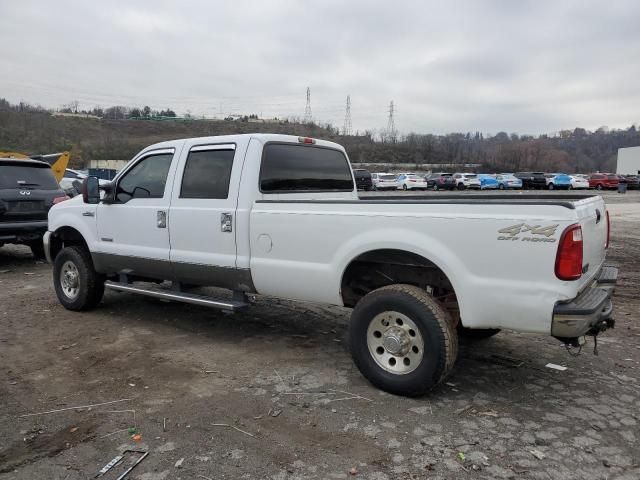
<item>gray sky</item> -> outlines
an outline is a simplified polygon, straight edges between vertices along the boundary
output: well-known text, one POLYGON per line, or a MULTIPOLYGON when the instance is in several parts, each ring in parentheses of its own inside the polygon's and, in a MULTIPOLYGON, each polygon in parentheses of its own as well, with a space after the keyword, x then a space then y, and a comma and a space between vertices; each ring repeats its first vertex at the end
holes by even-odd
POLYGON ((351 94, 353 129, 385 129, 390 99, 397 105, 396 126, 402 132, 503 131, 535 134, 580 126, 593 130, 600 126, 625 127, 640 120, 640 0, 576 1, 332 1, 167 1, 149 0, 118 2, 0 0, 0 65, 0 95, 14 102, 23 100, 54 108, 78 99, 83 107, 115 105, 163 107, 205 116, 258 113, 267 116, 303 116, 307 85, 311 88, 313 116, 342 127, 346 95, 351 94))

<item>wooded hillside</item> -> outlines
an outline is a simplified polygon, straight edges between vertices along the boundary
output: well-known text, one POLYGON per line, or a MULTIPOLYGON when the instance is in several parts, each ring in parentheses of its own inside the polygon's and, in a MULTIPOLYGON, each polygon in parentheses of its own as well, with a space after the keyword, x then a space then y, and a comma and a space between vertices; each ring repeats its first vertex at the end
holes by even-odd
POLYGON ((445 135, 413 134, 395 139, 377 140, 370 134, 355 136, 342 136, 335 127, 328 125, 301 124, 285 120, 268 123, 252 122, 247 118, 220 120, 122 118, 118 119, 72 116, 56 116, 40 108, 20 108, 0 99, 0 151, 16 151, 28 153, 49 153, 67 150, 72 152, 72 167, 84 167, 90 159, 128 159, 145 146, 156 142, 185 137, 257 132, 285 133, 334 140, 345 146, 353 162, 456 164, 472 163, 481 165, 482 172, 534 170, 568 172, 613 171, 618 148, 640 145, 640 132, 633 126, 627 129, 610 131, 604 128, 591 132, 581 128, 563 131, 554 136, 542 135, 536 137, 502 132, 492 136, 475 133, 453 133, 445 135))

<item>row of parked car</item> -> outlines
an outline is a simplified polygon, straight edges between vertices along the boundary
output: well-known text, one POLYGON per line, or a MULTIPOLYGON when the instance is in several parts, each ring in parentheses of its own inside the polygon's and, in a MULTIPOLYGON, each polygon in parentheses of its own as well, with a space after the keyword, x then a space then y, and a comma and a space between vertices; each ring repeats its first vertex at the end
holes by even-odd
POLYGON ((408 172, 395 173, 372 173, 363 169, 354 169, 357 188, 364 190, 422 190, 431 189, 435 190, 494 189, 591 189, 617 189, 620 183, 625 183, 628 189, 639 189, 639 178, 635 175, 619 175, 607 173, 579 174, 570 175, 561 173, 526 172, 488 174, 462 173, 463 172, 451 173, 439 172, 426 175, 408 172))

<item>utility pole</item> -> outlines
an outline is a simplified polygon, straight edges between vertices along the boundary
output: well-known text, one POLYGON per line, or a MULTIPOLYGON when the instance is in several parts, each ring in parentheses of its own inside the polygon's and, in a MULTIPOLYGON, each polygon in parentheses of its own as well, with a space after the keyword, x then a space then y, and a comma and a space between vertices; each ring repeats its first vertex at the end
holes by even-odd
POLYGON ((307 87, 306 96, 306 104, 304 116, 304 123, 312 123, 311 101, 310 87, 307 87))
POLYGON ((387 129, 387 138, 393 143, 395 143, 397 138, 397 133, 395 125, 394 115, 395 109, 393 99, 389 106, 389 113, 387 129))
POLYGON ((348 136, 352 135, 352 129, 351 108, 351 104, 350 95, 348 95, 346 101, 346 107, 344 124, 343 131, 343 135, 348 136))

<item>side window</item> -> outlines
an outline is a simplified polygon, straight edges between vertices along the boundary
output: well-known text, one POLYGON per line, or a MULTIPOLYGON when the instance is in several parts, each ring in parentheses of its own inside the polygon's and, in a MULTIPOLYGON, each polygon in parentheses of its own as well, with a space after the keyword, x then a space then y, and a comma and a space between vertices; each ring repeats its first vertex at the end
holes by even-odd
POLYGON ((265 193, 281 193, 307 191, 352 191, 354 186, 350 168, 345 155, 341 151, 329 148, 293 144, 267 143, 264 148, 260 176, 260 190, 265 193))
POLYGON ((165 153, 163 154, 151 155, 146 157, 141 160, 122 177, 118 183, 116 194, 116 201, 120 203, 125 203, 134 198, 163 198, 167 176, 171 163, 173 157, 173 153, 165 153))
POLYGON ((65 170, 64 177, 65 178, 74 178, 72 179, 78 178, 78 175, 76 173, 69 171, 65 170))
POLYGON ((191 151, 186 161, 181 187, 180 198, 203 199, 224 199, 228 198, 229 186, 235 151, 231 149, 217 149, 211 150, 191 151))

